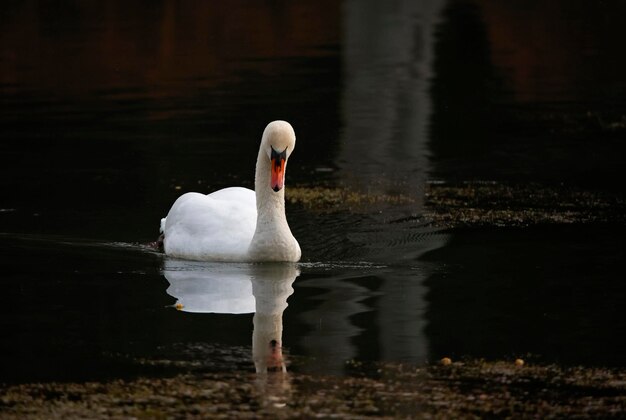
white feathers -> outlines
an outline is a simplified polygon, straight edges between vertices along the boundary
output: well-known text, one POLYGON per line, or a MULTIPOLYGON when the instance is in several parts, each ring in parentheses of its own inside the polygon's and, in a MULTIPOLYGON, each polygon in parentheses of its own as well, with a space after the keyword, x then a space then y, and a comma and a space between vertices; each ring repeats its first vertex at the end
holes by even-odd
POLYGON ((284 205, 284 188, 276 192, 269 186, 272 168, 268 151, 272 148, 279 150, 287 150, 289 155, 295 147, 295 135, 289 123, 282 121, 276 121, 269 124, 264 131, 257 160, 255 179, 255 191, 239 187, 226 188, 207 195, 196 193, 187 193, 178 198, 165 218, 161 220, 161 229, 164 234, 164 248, 167 255, 185 259, 211 261, 298 261, 301 254, 299 244, 291 233, 286 219, 284 205))

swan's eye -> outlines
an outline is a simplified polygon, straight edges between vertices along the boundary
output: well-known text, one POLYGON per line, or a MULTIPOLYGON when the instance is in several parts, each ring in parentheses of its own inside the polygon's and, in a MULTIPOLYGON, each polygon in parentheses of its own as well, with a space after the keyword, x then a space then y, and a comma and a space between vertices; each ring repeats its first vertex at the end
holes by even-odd
POLYGON ((281 159, 286 160, 287 156, 287 148, 281 152, 276 151, 272 146, 271 148, 270 159, 273 160, 276 158, 276 160, 280 160, 281 159))

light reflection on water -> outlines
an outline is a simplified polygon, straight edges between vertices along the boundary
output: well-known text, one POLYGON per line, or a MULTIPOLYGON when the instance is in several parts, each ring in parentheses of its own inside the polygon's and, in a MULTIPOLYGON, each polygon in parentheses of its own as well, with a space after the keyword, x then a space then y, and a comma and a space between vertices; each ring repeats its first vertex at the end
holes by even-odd
POLYGON ((409 2, 386 7, 373 3, 346 1, 343 12, 343 43, 342 54, 344 86, 341 100, 344 119, 339 152, 337 158, 342 178, 354 188, 373 194, 401 194, 412 199, 411 206, 394 209, 398 214, 413 215, 422 211, 424 196, 424 186, 430 167, 428 147, 428 126, 431 116, 430 82, 433 74, 434 40, 437 22, 445 0, 422 2, 409 2))
MULTIPOLYGON (((424 298, 426 289, 421 285, 431 272, 426 266, 415 263, 420 255, 444 245, 448 237, 444 233, 421 236, 421 246, 413 240, 410 246, 401 246, 380 242, 377 251, 380 255, 382 247, 392 248, 396 255, 405 254, 401 258, 414 264, 407 267, 382 265, 373 261, 319 262, 307 262, 300 264, 238 264, 203 263, 164 259, 163 274, 170 284, 167 293, 177 299, 175 307, 182 312, 239 314, 254 313, 252 350, 256 367, 258 372, 267 370, 259 362, 259 354, 268 349, 267 344, 273 339, 282 346, 283 312, 287 306, 287 299, 293 292, 292 285, 302 269, 307 278, 296 282, 297 291, 308 294, 304 311, 301 306, 290 312, 304 332, 294 330, 288 334, 298 341, 285 344, 303 349, 310 362, 299 364, 298 369, 302 371, 342 374, 346 360, 372 357, 371 349, 365 348, 354 343, 367 328, 370 335, 372 325, 383 326, 376 329, 376 359, 423 363, 428 360, 428 341, 424 333, 426 302, 424 298), (353 319, 369 312, 375 313, 371 326, 358 326, 353 319), (365 301, 373 298, 377 300, 375 307, 365 301)), ((361 238, 363 245, 372 246, 371 237, 361 238)), ((379 255, 377 261, 390 260, 379 255)))
POLYGON ((254 313, 252 339, 252 356, 257 373, 265 373, 270 369, 276 368, 286 373, 286 364, 282 351, 283 312, 287 306, 287 299, 293 292, 292 283, 300 273, 295 264, 212 264, 203 267, 197 263, 191 264, 181 261, 165 260, 163 274, 171 284, 166 292, 177 299, 175 306, 179 311, 198 313, 212 313, 231 314, 254 313))

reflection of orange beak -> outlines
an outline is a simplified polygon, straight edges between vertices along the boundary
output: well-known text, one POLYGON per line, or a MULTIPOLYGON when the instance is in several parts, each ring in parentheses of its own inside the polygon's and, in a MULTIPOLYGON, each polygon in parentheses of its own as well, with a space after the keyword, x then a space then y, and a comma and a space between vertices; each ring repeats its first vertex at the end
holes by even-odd
POLYGON ((266 360, 268 369, 275 370, 284 370, 284 363, 282 351, 282 348, 279 343, 275 340, 271 340, 269 345, 270 349, 269 353, 266 360))
POLYGON ((285 176, 286 154, 286 149, 280 153, 276 152, 272 147, 271 156, 271 187, 276 193, 284 187, 285 176))

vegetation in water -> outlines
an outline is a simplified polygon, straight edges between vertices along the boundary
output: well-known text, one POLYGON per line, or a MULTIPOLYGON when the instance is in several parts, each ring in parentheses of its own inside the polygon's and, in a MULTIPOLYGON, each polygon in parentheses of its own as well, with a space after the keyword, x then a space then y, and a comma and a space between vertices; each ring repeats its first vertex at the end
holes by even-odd
POLYGON ((122 417, 149 418, 187 418, 191 417, 238 418, 366 417, 457 418, 477 417, 570 418, 621 418, 626 407, 626 372, 622 369, 609 369, 581 367, 534 366, 521 360, 489 362, 481 360, 457 362, 444 358, 446 362, 420 367, 398 364, 365 364, 352 360, 345 365, 350 376, 345 377, 273 373, 258 376, 244 371, 220 373, 193 373, 164 378, 141 378, 123 381, 76 383, 38 383, 1 386, 0 417, 5 418, 48 418, 52 417, 89 418, 122 417))

